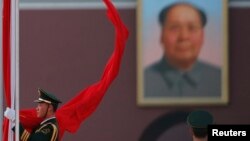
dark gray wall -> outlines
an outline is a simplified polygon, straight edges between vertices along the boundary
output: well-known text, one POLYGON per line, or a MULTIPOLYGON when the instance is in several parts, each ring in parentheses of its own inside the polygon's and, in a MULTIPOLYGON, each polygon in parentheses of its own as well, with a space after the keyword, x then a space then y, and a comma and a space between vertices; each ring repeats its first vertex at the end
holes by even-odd
MULTIPOLYGON (((20 10, 20 99, 20 108, 27 108, 36 106, 32 101, 37 98, 37 88, 40 87, 55 94, 65 102, 70 99, 82 89, 99 80, 108 58, 113 50, 114 36, 114 31, 113 27, 106 17, 105 10, 50 10, 45 11, 33 10, 20 10)), ((190 106, 186 107, 182 106, 175 107, 175 106, 148 108, 139 108, 136 104, 136 11, 133 9, 127 9, 119 10, 121 17, 129 29, 130 35, 122 62, 120 72, 117 78, 106 93, 106 95, 97 109, 81 126, 77 133, 73 134, 66 133, 64 137, 63 141, 83 140, 88 141, 137 141, 145 128, 158 117, 176 111, 189 111, 198 108, 203 108, 208 110, 214 114, 217 123, 230 124, 250 124, 250 118, 249 105, 250 97, 250 81, 248 73, 250 72, 250 58, 249 60, 250 44, 249 34, 250 32, 250 9, 243 9, 231 8, 229 11, 229 47, 230 102, 228 106, 190 106)))

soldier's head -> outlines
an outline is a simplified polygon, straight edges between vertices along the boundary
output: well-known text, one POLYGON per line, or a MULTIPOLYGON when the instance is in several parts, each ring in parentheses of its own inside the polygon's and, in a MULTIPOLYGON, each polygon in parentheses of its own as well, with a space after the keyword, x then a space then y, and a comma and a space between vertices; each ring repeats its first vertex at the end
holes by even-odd
POLYGON ((200 138, 206 138, 208 133, 207 128, 207 126, 214 123, 213 117, 212 114, 211 115, 208 111, 202 110, 196 110, 192 112, 188 115, 187 120, 187 124, 190 126, 193 137, 200 138))
POLYGON ((47 92, 42 89, 38 88, 39 98, 33 102, 39 103, 37 105, 36 112, 37 110, 37 117, 44 118, 52 116, 56 111, 58 107, 58 104, 62 102, 52 94, 47 92))

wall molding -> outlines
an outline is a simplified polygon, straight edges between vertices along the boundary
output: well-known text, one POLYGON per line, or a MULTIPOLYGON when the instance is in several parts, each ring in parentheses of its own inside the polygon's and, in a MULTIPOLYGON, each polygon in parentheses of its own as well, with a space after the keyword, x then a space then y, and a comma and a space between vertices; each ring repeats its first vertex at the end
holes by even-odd
MULTIPOLYGON (((106 7, 104 3, 100 2, 64 2, 20 2, 20 10, 52 10, 69 9, 106 9, 106 7)), ((116 8, 121 9, 132 9, 136 8, 136 2, 113 2, 116 7, 116 8)))
POLYGON ((250 1, 231 1, 233 2, 229 2, 229 7, 236 8, 250 8, 250 1))
MULTIPOLYGON (((101 2, 20 2, 20 10, 52 10, 69 9, 106 9, 106 6, 101 2)), ((135 2, 114 2, 114 5, 119 9, 134 9, 137 7, 137 3, 135 2)), ((236 8, 250 8, 250 1, 233 1, 229 2, 229 7, 236 8)))

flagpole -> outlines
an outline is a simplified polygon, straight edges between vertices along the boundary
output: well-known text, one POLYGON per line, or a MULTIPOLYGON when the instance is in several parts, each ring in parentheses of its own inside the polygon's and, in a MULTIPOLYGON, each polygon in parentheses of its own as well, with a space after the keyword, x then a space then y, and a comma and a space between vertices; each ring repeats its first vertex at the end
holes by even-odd
POLYGON ((16 55, 15 53, 16 58, 15 63, 16 67, 15 65, 16 70, 15 68, 16 79, 15 98, 16 119, 15 138, 17 141, 19 140, 19 91, 20 93, 19 84, 19 0, 15 0, 15 40, 16 38, 15 43, 16 48, 15 46, 16 52, 15 50, 16 55))
MULTIPOLYGON (((11 56, 10 54, 11 67, 11 108, 14 108, 16 112, 15 117, 16 115, 15 126, 16 126, 15 131, 16 129, 15 136, 16 140, 19 140, 19 97, 19 78, 18 80, 19 74, 19 40, 18 42, 19 34, 18 30, 19 28, 19 0, 12 0, 10 4, 11 4, 10 12, 11 16, 10 20, 11 26, 10 30, 11 42, 10 41, 11 49, 11 56)), ((9 140, 11 141, 15 140, 12 138, 14 137, 13 132, 11 130, 13 126, 13 124, 11 121, 9 128, 9 140)))
POLYGON ((20 93, 19 84, 19 53, 20 55, 19 50, 19 0, 16 0, 16 5, 15 3, 16 9, 16 101, 15 99, 16 103, 16 128, 17 126, 16 130, 15 135, 16 140, 19 140, 19 108, 20 110, 19 105, 19 91, 20 93))
MULTIPOLYGON (((11 102, 10 103, 10 107, 16 110, 17 111, 15 107, 16 103, 16 83, 16 1, 18 0, 11 0, 10 3, 10 63, 10 98, 11 102)), ((8 141, 14 141, 14 134, 12 130, 12 128, 14 123, 10 122, 9 125, 8 137, 8 141)))

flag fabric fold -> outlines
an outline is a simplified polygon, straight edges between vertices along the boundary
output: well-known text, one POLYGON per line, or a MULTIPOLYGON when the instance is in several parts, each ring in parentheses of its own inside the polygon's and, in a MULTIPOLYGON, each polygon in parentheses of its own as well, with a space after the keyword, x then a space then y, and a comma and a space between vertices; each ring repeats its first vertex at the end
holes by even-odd
MULTIPOLYGON (((129 34, 128 30, 122 21, 116 9, 110 0, 103 0, 106 5, 107 9, 107 16, 113 25, 115 29, 115 37, 114 50, 105 67, 101 79, 97 82, 91 85, 77 93, 75 97, 63 105, 57 110, 56 115, 58 122, 60 134, 60 141, 65 131, 73 133, 77 131, 82 122, 92 114, 100 103, 107 90, 113 81, 117 76, 119 72, 121 61, 123 55, 126 42, 128 38, 129 34)), ((20 111, 20 121, 24 127, 28 130, 30 130, 40 123, 42 119, 37 119, 35 109, 25 109, 20 111)))
MULTIPOLYGON (((3 91, 5 98, 6 106, 9 107, 14 108, 14 104, 15 87, 16 83, 15 78, 15 68, 16 64, 15 60, 16 42, 15 44, 16 38, 16 24, 15 19, 16 9, 14 8, 16 3, 10 0, 3 0, 2 21, 2 57, 3 81, 3 91)), ((13 133, 10 128, 12 127, 11 122, 5 118, 4 117, 3 126, 3 134, 2 140, 5 141, 13 141, 14 139, 13 133)))

